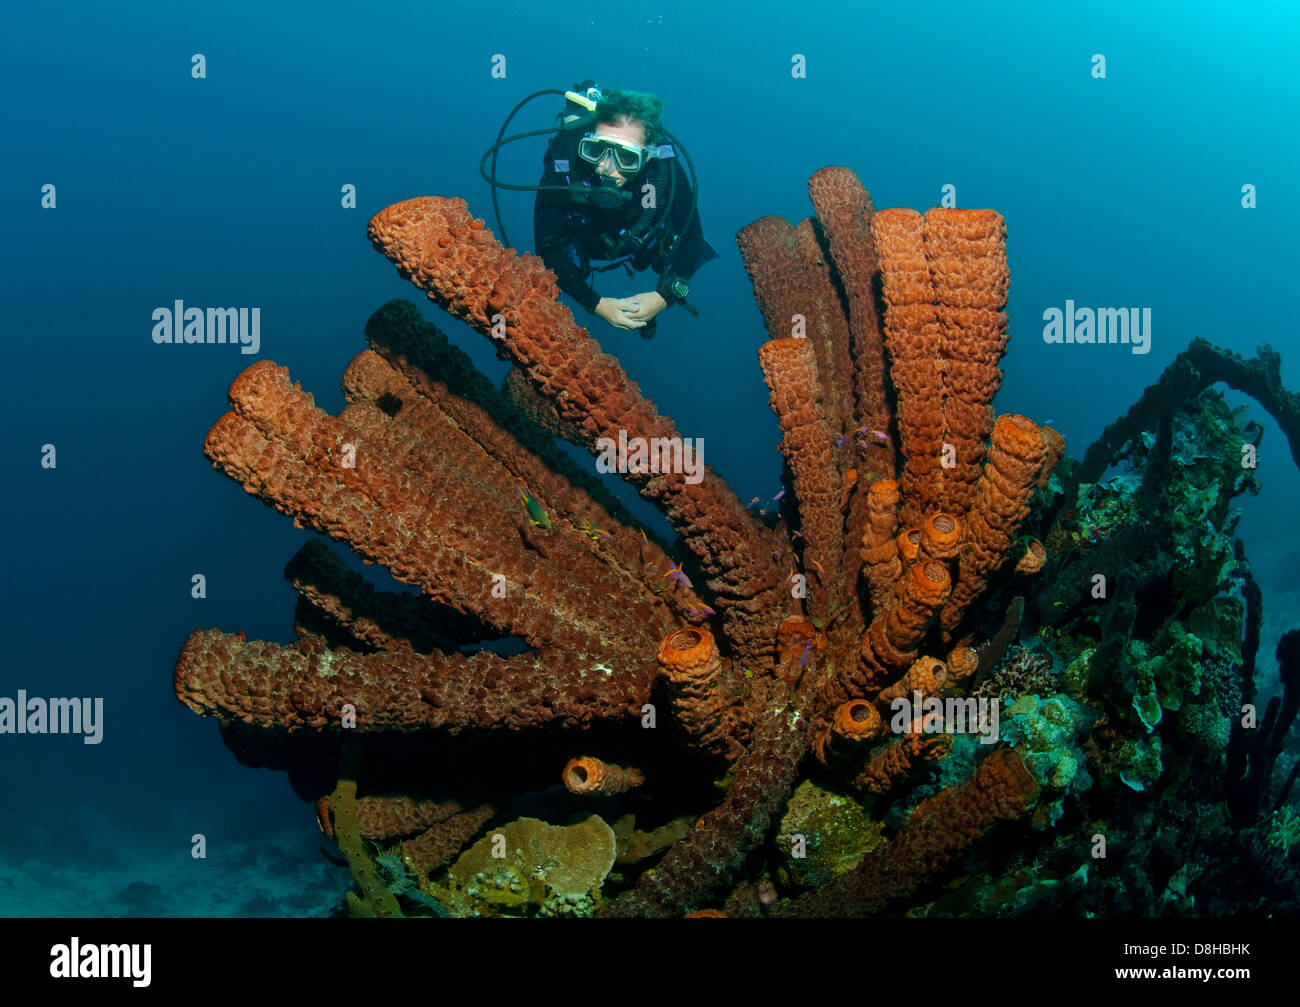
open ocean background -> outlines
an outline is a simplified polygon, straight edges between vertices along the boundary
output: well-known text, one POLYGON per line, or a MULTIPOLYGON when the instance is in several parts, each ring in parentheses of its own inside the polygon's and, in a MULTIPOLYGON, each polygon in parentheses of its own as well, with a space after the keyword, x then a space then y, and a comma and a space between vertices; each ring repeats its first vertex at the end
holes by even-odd
MULTIPOLYGON (((653 341, 594 322, 593 333, 746 501, 779 489, 778 431, 755 355, 766 334, 732 237, 758 216, 808 216, 807 177, 829 163, 852 167, 880 207, 932 207, 951 183, 961 207, 996 207, 1009 222, 1011 340, 996 408, 1055 425, 1076 458, 1196 336, 1251 357, 1262 340, 1282 351, 1286 384, 1300 390, 1294 301, 1299 17, 1290 3, 1075 3, 1067 14, 1036 3, 497 3, 483 16, 447 3, 245 3, 8 4, 0 16, 0 84, 5 96, 0 184, 6 385, 0 455, 5 548, 0 696, 103 696, 103 744, 56 736, 0 736, 0 916, 323 915, 339 904, 350 875, 324 858, 312 808, 293 795, 284 773, 242 768, 221 742, 215 721, 196 718, 172 696, 171 672, 188 633, 207 626, 290 643, 295 595, 280 572, 309 535, 212 468, 201 449, 235 375, 259 358, 275 359, 331 414, 343 409, 340 374, 362 348, 365 320, 391 298, 411 299, 498 383, 506 368, 486 341, 426 302, 365 239, 366 221, 384 206, 417 195, 460 195, 496 230, 478 160, 515 104, 529 93, 594 77, 605 87, 652 91, 697 165, 704 234, 720 253, 691 283, 699 317, 665 311, 653 341), (188 305, 261 307, 261 352, 243 356, 235 346, 155 346, 150 313, 179 299, 188 305), (1153 348, 1045 345, 1042 312, 1071 298, 1079 305, 1150 307, 1153 348), (190 597, 193 573, 207 575, 207 599, 190 597), (205 54, 207 79, 191 78, 192 54, 205 54), (1258 209, 1241 208, 1244 184, 1257 186, 1258 209), (207 837, 207 859, 190 857, 192 835, 207 837), (807 79, 791 78, 793 54, 807 57, 807 79), (57 446, 57 469, 40 466, 45 443, 57 446), (57 187, 57 209, 41 208, 44 185, 57 187), (1106 79, 1091 77, 1093 54, 1105 54, 1106 79), (341 209, 341 186, 351 184, 359 205, 341 209), (506 79, 491 77, 495 53, 506 56, 506 79)), ((1229 391, 1264 426, 1258 498, 1244 498, 1239 529, 1266 600, 1258 679, 1270 690, 1277 638, 1300 609, 1294 524, 1300 477, 1277 425, 1251 400, 1229 391)), ((508 147, 498 172, 503 181, 535 184, 546 140, 508 147)), ((506 229, 518 247, 531 247, 532 194, 501 193, 506 229)), ((515 120, 511 132, 552 126, 561 98, 538 99, 515 120)), ((654 287, 605 274, 596 289, 621 297, 654 287)), ((666 531, 661 519, 618 483, 637 515, 666 531)), ((373 583, 409 590, 359 562, 373 583)))

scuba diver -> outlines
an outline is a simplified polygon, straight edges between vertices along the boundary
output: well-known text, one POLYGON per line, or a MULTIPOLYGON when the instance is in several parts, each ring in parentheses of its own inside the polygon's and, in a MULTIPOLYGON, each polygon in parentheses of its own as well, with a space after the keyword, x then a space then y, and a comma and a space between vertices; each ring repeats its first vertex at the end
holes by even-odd
MULTIPOLYGON (((534 217, 536 252, 556 275, 559 287, 587 310, 618 329, 638 329, 646 339, 654 336, 657 313, 675 303, 696 315, 696 310, 685 301, 694 272, 717 254, 704 239, 697 211, 698 186, 689 181, 678 157, 682 155, 696 178, 688 153, 660 122, 662 102, 653 95, 629 91, 603 92, 589 79, 567 92, 541 91, 524 99, 508 117, 496 144, 484 154, 482 162, 493 156, 492 175, 479 168, 492 187, 495 208, 497 188, 537 191, 534 217), (555 132, 546 150, 540 186, 509 186, 494 178, 498 148, 519 138, 555 132), (566 99, 560 126, 502 139, 510 120, 525 103, 541 95, 563 93, 566 99), (601 297, 589 283, 593 274, 623 267, 629 277, 652 267, 659 278, 654 289, 626 298, 601 297)), ((497 220, 503 243, 507 242, 497 208, 497 220)))

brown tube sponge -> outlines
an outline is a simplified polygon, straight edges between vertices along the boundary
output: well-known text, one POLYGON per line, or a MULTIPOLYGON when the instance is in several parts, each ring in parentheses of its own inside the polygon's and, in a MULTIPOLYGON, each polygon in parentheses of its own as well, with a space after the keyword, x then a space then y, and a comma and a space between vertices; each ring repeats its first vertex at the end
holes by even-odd
POLYGON ((975 501, 966 518, 966 531, 957 578, 940 618, 940 624, 945 634, 950 634, 957 627, 971 602, 984 590, 989 576, 1008 558, 1013 536, 1029 511, 1029 504, 1043 463, 1046 447, 1036 424, 1021 415, 1003 414, 995 422, 987 464, 977 483, 975 501))
POLYGON ((979 663, 979 657, 974 648, 964 644, 959 644, 950 651, 945 663, 949 674, 948 688, 952 688, 966 682, 977 670, 979 663))
POLYGON ((953 738, 946 734, 930 735, 912 733, 905 735, 874 754, 868 762, 852 781, 854 788, 877 794, 886 793, 901 783, 915 770, 939 760, 947 755, 951 749, 953 738))
POLYGON ((580 795, 594 794, 609 795, 623 793, 644 783, 644 775, 640 770, 609 764, 590 756, 581 756, 570 759, 563 769, 562 779, 567 789, 572 793, 580 795))
POLYGON ((884 721, 875 707, 866 699, 852 699, 837 708, 830 722, 814 737, 813 746, 817 758, 825 764, 841 762, 861 745, 879 738, 885 731, 884 721))
POLYGON ((940 326, 943 381, 944 440, 953 446, 953 466, 942 468, 941 506, 952 513, 964 514, 971 505, 985 455, 985 444, 993 418, 992 401, 1003 377, 998 365, 1007 345, 1005 306, 1009 281, 1005 244, 1005 223, 1001 215, 990 209, 933 208, 924 214, 925 251, 937 303, 935 309, 940 326))
POLYGON ((919 558, 921 550, 921 534, 920 529, 913 527, 907 527, 900 532, 896 540, 899 554, 903 563, 911 565, 919 558))
POLYGON ((920 552, 930 558, 946 560, 956 557, 961 545, 961 523, 955 516, 944 512, 936 512, 929 516, 920 530, 920 552))
POLYGON ((903 468, 900 480, 902 501, 901 521, 909 525, 918 524, 924 513, 941 507, 939 497, 942 479, 941 460, 944 439, 943 374, 935 362, 940 359, 942 328, 934 305, 936 297, 927 262, 921 215, 911 209, 882 209, 872 217, 870 228, 880 259, 883 296, 887 306, 884 326, 890 361, 890 375, 897 394, 897 420, 903 468))
POLYGON ((895 533, 899 495, 898 483, 891 479, 878 479, 870 484, 867 491, 867 524, 862 536, 860 553, 869 587, 873 610, 878 611, 888 604, 902 571, 902 565, 895 533))
POLYGON ((1041 426, 1040 429, 1047 448, 1047 456, 1037 483, 1038 488, 1046 486, 1052 472, 1064 454, 1066 447, 1066 441, 1060 433, 1050 426, 1041 426))
POLYGON ((1024 553, 1016 565, 1016 573, 1031 574, 1039 572, 1046 563, 1047 557, 1045 548, 1041 541, 1033 538, 1029 543, 1024 553))
POLYGON ((904 697, 911 700, 913 691, 920 691, 924 696, 929 697, 937 695, 949 681, 950 676, 947 668, 943 662, 934 657, 922 656, 915 661, 901 679, 882 691, 876 698, 876 704, 879 709, 887 711, 891 702, 895 699, 904 697))
POLYGON ((725 703, 721 690, 722 661, 712 634, 705 627, 684 627, 670 634, 662 641, 658 651, 659 672, 670 681, 677 723, 682 727, 689 745, 731 758, 739 753, 740 747, 731 737, 723 714, 725 703))
POLYGON ((951 586, 949 573, 943 562, 932 559, 922 559, 912 565, 898 585, 892 605, 876 615, 868 629, 861 648, 857 679, 852 684, 873 693, 897 677, 916 659, 916 649, 924 635, 935 610, 947 599, 951 586))

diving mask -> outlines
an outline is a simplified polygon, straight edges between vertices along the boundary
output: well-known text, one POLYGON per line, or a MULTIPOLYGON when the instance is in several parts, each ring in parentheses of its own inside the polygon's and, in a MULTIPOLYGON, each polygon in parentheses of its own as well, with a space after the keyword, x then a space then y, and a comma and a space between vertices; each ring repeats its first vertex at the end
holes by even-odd
POLYGON ((612 156, 614 164, 621 173, 627 176, 633 175, 640 171, 648 158, 647 149, 612 136, 599 136, 591 132, 580 139, 578 147, 579 156, 584 160, 594 165, 599 164, 606 156, 612 156))

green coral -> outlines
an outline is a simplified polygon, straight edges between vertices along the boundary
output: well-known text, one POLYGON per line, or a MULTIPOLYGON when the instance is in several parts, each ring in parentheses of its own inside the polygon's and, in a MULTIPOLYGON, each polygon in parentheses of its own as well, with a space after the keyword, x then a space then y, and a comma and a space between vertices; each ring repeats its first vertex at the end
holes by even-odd
POLYGON ((884 844, 883 823, 873 821, 854 798, 832 792, 809 780, 804 780, 790 797, 778 833, 780 860, 779 879, 785 883, 818 887, 853 867, 864 854, 884 844), (797 843, 797 837, 802 837, 802 844, 797 843))
POLYGON ((459 856, 449 870, 449 887, 478 906, 476 911, 509 915, 538 914, 556 916, 595 915, 599 891, 613 865, 616 851, 615 832, 598 816, 592 815, 568 826, 553 826, 534 818, 520 818, 494 830, 459 856))
POLYGON ((1162 750, 1160 737, 1156 735, 1148 739, 1130 740, 1121 744, 1118 756, 1119 774, 1121 780, 1132 789, 1140 792, 1155 784, 1162 772, 1161 754, 1162 750))
POLYGON ((1264 833, 1264 843, 1284 856, 1289 855, 1292 848, 1300 844, 1300 818, 1291 812, 1290 806, 1276 810, 1269 820, 1264 833))
POLYGON ((1231 736, 1231 719, 1212 702, 1204 701, 1184 706, 1178 720, 1178 734, 1192 741, 1207 752, 1214 753, 1225 752, 1231 736))
POLYGON ((1204 648, 1198 637, 1186 631, 1175 621, 1169 627, 1172 640, 1166 651, 1151 660, 1162 706, 1169 711, 1179 711, 1185 700, 1201 695, 1201 662, 1204 655, 1204 648))
POLYGON ((1092 786, 1093 780, 1084 765, 1084 754, 1079 746, 1086 736, 1093 719, 1087 709, 1063 693, 1043 699, 1034 695, 1020 697, 1002 712, 1001 738, 1016 749, 1026 767, 1044 788, 1048 788, 1035 810, 1031 822, 1036 828, 1044 829, 1055 823, 1063 813, 1065 796, 1071 792, 1079 793, 1092 786))
POLYGON ((1083 696, 1088 693, 1092 671, 1092 660, 1096 652, 1097 647, 1089 647, 1084 649, 1068 664, 1064 673, 1064 685, 1066 693, 1076 696, 1083 696))
POLYGON ((1131 706, 1145 730, 1149 733, 1159 724, 1163 716, 1163 710, 1157 694, 1156 675, 1151 663, 1146 658, 1145 646, 1140 641, 1130 641, 1128 648, 1129 659, 1133 662, 1132 667, 1134 682, 1133 696, 1131 706))
POLYGON ((1230 664, 1229 648, 1220 641, 1215 643, 1215 651, 1224 656, 1212 661, 1207 658, 1208 647, 1199 636, 1186 630, 1176 622, 1170 622, 1163 638, 1163 651, 1149 657, 1147 645, 1131 640, 1126 651, 1129 664, 1129 680, 1132 690, 1131 707, 1149 734, 1163 721, 1165 712, 1177 713, 1177 732, 1208 752, 1223 752, 1230 738, 1231 677, 1217 672, 1230 664))
POLYGON ((1239 663, 1241 659, 1240 647, 1243 635, 1245 609, 1242 600, 1236 597, 1227 596, 1214 598, 1189 612, 1187 623, 1190 629, 1200 640, 1207 656, 1221 658, 1239 663))

